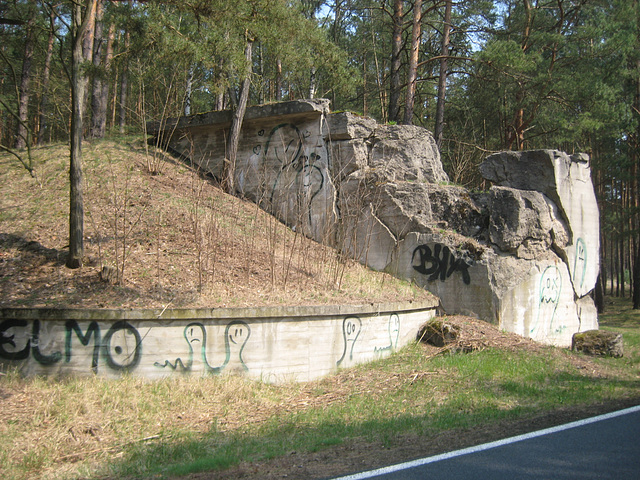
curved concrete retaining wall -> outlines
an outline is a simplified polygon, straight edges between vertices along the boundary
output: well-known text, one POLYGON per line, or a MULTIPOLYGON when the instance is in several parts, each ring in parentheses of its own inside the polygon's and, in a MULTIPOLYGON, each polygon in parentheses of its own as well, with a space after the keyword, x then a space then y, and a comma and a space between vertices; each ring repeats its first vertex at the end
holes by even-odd
POLYGON ((98 375, 112 377, 127 373, 151 379, 180 375, 239 374, 267 382, 306 381, 324 376, 340 369, 386 356, 415 339, 418 327, 435 316, 437 301, 430 303, 371 304, 362 306, 276 307, 226 309, 104 310, 0 309, 0 371, 16 368, 24 375, 98 375))

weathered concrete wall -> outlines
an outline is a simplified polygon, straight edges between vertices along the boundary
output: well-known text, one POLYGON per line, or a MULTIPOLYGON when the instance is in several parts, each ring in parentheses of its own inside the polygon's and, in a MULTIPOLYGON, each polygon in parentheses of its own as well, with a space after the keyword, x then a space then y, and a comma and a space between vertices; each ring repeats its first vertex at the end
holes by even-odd
POLYGON ((125 372, 151 379, 179 375, 196 375, 239 374, 266 382, 308 381, 354 365, 383 357, 414 340, 420 325, 434 317, 437 301, 430 303, 379 304, 360 306, 322 307, 277 307, 229 309, 101 310, 0 309, 0 371, 15 368, 25 375, 96 375, 116 377, 125 372))
MULTIPOLYGON (((589 294, 594 289, 599 267, 599 217, 587 155, 569 155, 556 151, 504 152, 488 157, 479 170, 493 185, 488 192, 474 193, 448 183, 433 136, 425 129, 413 126, 385 125, 348 113, 330 114, 327 101, 288 102, 277 106, 255 107, 243 129, 237 176, 240 192, 283 220, 318 241, 332 245, 371 267, 413 281, 439 296, 446 312, 467 314, 497 323, 501 328, 556 345, 569 346, 574 332, 597 328, 597 313, 589 294)), ((196 120, 192 116, 178 121, 169 147, 216 174, 220 171, 223 151, 208 147, 220 142, 229 123, 196 120)))
MULTIPOLYGON (((329 112, 327 100, 299 102, 288 102, 265 106, 248 108, 241 133, 236 163, 236 181, 238 193, 257 203, 289 225, 294 226, 313 238, 322 240, 330 237, 336 221, 335 202, 336 193, 331 174, 329 154, 325 140, 326 116, 329 112)), ((214 112, 207 114, 185 117, 164 126, 168 137, 166 145, 171 151, 192 162, 215 177, 221 176, 225 156, 226 138, 230 122, 229 112, 214 112)), ((150 125, 149 130, 153 132, 159 130, 159 125, 150 125)))

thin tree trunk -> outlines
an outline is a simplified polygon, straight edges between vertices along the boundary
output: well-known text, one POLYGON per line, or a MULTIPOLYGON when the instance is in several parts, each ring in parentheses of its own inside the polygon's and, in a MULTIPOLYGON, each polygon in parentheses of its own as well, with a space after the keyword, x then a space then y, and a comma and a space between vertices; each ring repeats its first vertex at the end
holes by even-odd
POLYGON ((235 171, 239 139, 243 121, 248 101, 251 79, 251 63, 253 39, 248 38, 245 48, 245 57, 247 65, 247 70, 242 83, 238 100, 236 107, 235 107, 227 143, 227 154, 224 162, 223 179, 223 187, 226 192, 230 194, 235 194, 235 171))
POLYGON ((594 299, 598 314, 601 314, 605 312, 604 291, 603 285, 601 277, 602 276, 598 276, 596 282, 594 295, 596 299, 594 299))
POLYGON ((55 11, 53 7, 50 16, 50 29, 48 38, 47 49, 42 77, 42 93, 40 101, 38 129, 38 136, 37 141, 38 145, 44 144, 47 127, 48 90, 50 77, 51 62, 53 54, 53 49, 55 38, 54 24, 55 20, 55 11))
POLYGON ((275 93, 276 101, 282 101, 282 64, 281 59, 279 56, 276 60, 276 91, 275 93))
POLYGON ((106 120, 109 85, 106 76, 109 70, 112 57, 113 41, 115 34, 115 25, 111 24, 107 33, 106 46, 103 31, 103 23, 102 18, 104 10, 102 0, 98 5, 97 18, 95 26, 95 34, 93 63, 95 67, 104 66, 101 70, 97 68, 93 80, 92 98, 91 109, 92 115, 90 133, 91 138, 103 138, 106 132, 106 120))
MULTIPOLYGON (((96 124, 101 139, 106 133, 108 107, 109 101, 109 82, 106 78, 103 79, 102 90, 100 93, 100 100, 97 105, 97 110, 94 114, 98 120, 96 124)), ((113 47, 115 39, 115 24, 112 23, 109 28, 107 40, 107 45, 105 55, 104 71, 106 75, 111 71, 113 56, 113 47)))
POLYGON ((635 246, 635 253, 632 271, 632 285, 633 289, 632 291, 633 309, 640 309, 640 238, 636 237, 634 242, 635 246))
POLYGON ((413 124, 414 108, 417 83, 417 70, 419 54, 419 50, 421 37, 422 5, 422 0, 414 0, 413 24, 411 42, 411 48, 409 62, 407 85, 404 120, 403 122, 406 126, 413 124))
POLYGON ((260 46, 259 51, 260 52, 259 57, 260 82, 259 97, 259 101, 260 105, 265 103, 265 81, 264 66, 265 48, 263 42, 258 45, 260 46))
POLYGON ((451 22, 452 0, 446 0, 443 32, 440 67, 438 86, 438 96, 436 110, 436 118, 434 134, 437 146, 440 150, 442 143, 444 124, 445 100, 447 77, 451 22))
MULTIPOLYGON (((127 100, 128 80, 128 67, 125 58, 125 62, 123 67, 122 76, 120 84, 119 117, 119 131, 121 134, 125 133, 126 119, 126 104, 127 100)), ((130 36, 129 32, 126 32, 124 42, 125 51, 127 51, 129 47, 130 40, 130 36)))
MULTIPOLYGON (((633 158, 632 189, 631 195, 633 203, 633 226, 635 234, 635 255, 633 269, 633 309, 640 309, 640 235, 637 233, 640 228, 640 187, 639 183, 640 167, 640 122, 636 124, 635 146, 631 149, 633 158)), ((640 59, 639 57, 636 61, 636 88, 634 102, 634 111, 636 116, 640 121, 640 59)), ((638 25, 636 41, 636 45, 640 45, 640 20, 637 20, 638 25)), ((638 2, 636 1, 636 6, 635 10, 638 11, 638 2)))
POLYGON ((93 65, 93 73, 91 76, 91 92, 90 90, 91 107, 85 118, 87 122, 89 130, 89 137, 94 138, 96 135, 95 129, 96 115, 96 110, 100 107, 96 104, 100 101, 100 97, 102 90, 102 76, 99 71, 102 60, 104 47, 103 28, 104 0, 98 0, 96 10, 96 19, 93 26, 93 47, 91 53, 91 58, 93 65), (91 120, 89 123, 89 112, 91 116, 91 120))
POLYGON ((617 296, 624 297, 625 293, 624 274, 624 240, 621 232, 618 239, 618 253, 617 257, 618 269, 618 287, 617 296))
POLYGON ((28 117, 28 109, 30 93, 31 70, 34 48, 35 7, 31 5, 33 8, 29 15, 29 19, 25 27, 26 31, 21 78, 19 90, 18 109, 18 124, 17 126, 15 148, 20 149, 25 148, 29 140, 28 117))
POLYGON ((118 86, 120 82, 119 73, 117 69, 114 72, 113 86, 112 91, 111 98, 108 104, 110 109, 110 115, 109 126, 113 129, 116 124, 116 118, 118 102, 118 86))
POLYGON ((388 120, 387 112, 385 108, 385 92, 383 86, 377 52, 375 33, 372 27, 371 33, 372 35, 372 45, 374 57, 376 72, 376 82, 378 89, 378 94, 380 103, 381 115, 382 120, 386 123, 388 120))
POLYGON ((627 190, 626 186, 622 180, 620 182, 620 190, 622 193, 622 202, 620 205, 620 217, 622 220, 620 223, 620 255, 619 259, 620 263, 620 296, 624 297, 626 294, 626 265, 625 232, 627 225, 625 220, 627 207, 626 202, 626 197, 625 193, 627 190))
POLYGON ((191 66, 188 73, 186 87, 184 107, 184 115, 186 116, 191 115, 191 104, 192 96, 193 80, 195 73, 194 68, 195 67, 191 66))
POLYGON ((392 41, 391 67, 390 78, 390 88, 388 113, 389 121, 399 122, 400 118, 400 108, 399 101, 400 97, 401 81, 400 70, 401 66, 402 34, 404 10, 403 0, 394 0, 394 7, 392 41))
POLYGON ((609 266, 610 270, 610 296, 614 295, 615 282, 616 276, 617 278, 615 264, 616 266, 615 257, 615 247, 616 243, 612 233, 609 244, 610 244, 609 266))
MULTIPOLYGON (((89 18, 86 33, 84 36, 82 46, 82 56, 84 62, 93 63, 93 55, 95 39, 95 28, 96 18, 99 9, 104 0, 96 0, 96 11, 94 15, 91 16, 94 18, 89 18)), ((87 110, 90 105, 89 97, 91 92, 91 90, 87 87, 84 92, 83 105, 84 110, 83 113, 84 127, 88 127, 88 123, 86 120, 88 119, 87 110)), ((75 0, 79 3, 83 3, 83 0, 75 0)))
POLYGON ((89 25, 95 17, 97 0, 85 0, 85 11, 83 16, 83 6, 79 4, 72 4, 72 50, 71 73, 72 108, 70 148, 70 205, 69 228, 69 253, 66 263, 67 268, 78 268, 82 266, 84 251, 83 241, 84 223, 81 156, 83 121, 84 103, 87 80, 81 70, 80 66, 84 59, 83 52, 83 39, 88 30, 89 25))
POLYGON ((363 72, 363 106, 362 104, 363 112, 363 116, 368 116, 367 92, 367 69, 366 54, 363 54, 362 60, 363 72))
POLYGON ((317 86, 317 82, 316 75, 317 75, 315 66, 311 67, 310 75, 310 79, 309 96, 310 99, 314 99, 316 94, 317 86))

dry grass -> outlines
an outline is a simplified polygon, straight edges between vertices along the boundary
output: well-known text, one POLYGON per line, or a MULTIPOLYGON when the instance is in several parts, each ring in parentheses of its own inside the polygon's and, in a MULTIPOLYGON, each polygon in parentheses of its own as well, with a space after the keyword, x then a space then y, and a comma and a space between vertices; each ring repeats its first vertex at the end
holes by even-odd
POLYGON ((243 306, 343 304, 408 300, 428 296, 426 292, 384 274, 373 272, 327 248, 297 234, 251 203, 222 193, 211 179, 168 157, 163 157, 159 174, 148 174, 148 156, 140 137, 125 137, 84 144, 85 268, 73 271, 64 267, 68 246, 68 148, 64 145, 55 145, 35 150, 34 157, 38 179, 34 180, 8 156, 0 154, 0 173, 4 181, 3 194, 0 198, 0 306, 130 308, 153 307, 239 307, 243 306), (102 266, 111 267, 116 284, 100 281, 102 266))
POLYGON ((0 422, 0 435, 3 439, 1 463, 17 478, 61 478, 80 468, 89 468, 106 459, 117 459, 132 445, 157 441, 180 441, 188 437, 214 431, 222 433, 232 431, 266 420, 276 409, 278 402, 272 387, 259 385, 231 376, 218 379, 176 379, 151 383, 130 376, 114 382, 97 378, 58 380, 39 379, 26 382, 10 372, 0 386, 0 396, 3 412, 11 417, 0 422))

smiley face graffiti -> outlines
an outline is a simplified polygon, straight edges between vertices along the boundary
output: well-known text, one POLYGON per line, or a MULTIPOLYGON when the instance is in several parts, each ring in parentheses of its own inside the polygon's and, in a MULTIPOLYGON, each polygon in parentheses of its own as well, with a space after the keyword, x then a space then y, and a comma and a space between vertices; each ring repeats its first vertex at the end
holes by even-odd
POLYGON ((237 320, 231 322, 226 326, 224 334, 225 350, 225 358, 222 364, 218 366, 210 365, 207 353, 207 331, 202 323, 192 322, 185 327, 183 334, 189 349, 187 360, 183 361, 180 357, 173 362, 166 360, 162 363, 158 362, 153 363, 156 367, 163 368, 180 369, 186 372, 199 371, 211 374, 219 374, 230 366, 240 370, 249 371, 243 360, 242 354, 250 335, 250 327, 243 321, 237 320))

